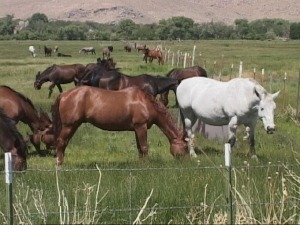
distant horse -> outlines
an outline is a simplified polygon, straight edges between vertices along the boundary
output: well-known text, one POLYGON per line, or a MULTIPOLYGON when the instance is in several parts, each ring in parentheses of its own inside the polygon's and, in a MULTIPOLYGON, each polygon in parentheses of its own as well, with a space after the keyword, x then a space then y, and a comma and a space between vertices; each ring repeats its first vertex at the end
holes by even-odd
MULTIPOLYGON (((197 66, 192 66, 194 67, 180 68, 175 68, 169 71, 166 76, 172 78, 176 79, 180 82, 184 79, 192 77, 207 77, 207 73, 206 70, 201 67, 197 66)), ((166 107, 168 104, 168 97, 169 91, 167 91, 161 94, 161 100, 164 104, 166 107)), ((172 90, 176 96, 176 90, 177 86, 175 86, 172 90)))
POLYGON ((116 69, 116 64, 113 60, 113 58, 105 59, 97 58, 97 63, 91 63, 87 64, 83 73, 83 75, 81 79, 75 78, 77 85, 76 83, 77 86, 81 85, 98 86, 99 84, 99 80, 103 72, 104 72, 116 69))
POLYGON ((135 42, 135 47, 138 52, 143 51, 146 49, 146 44, 142 45, 137 45, 135 42))
POLYGON ((147 48, 143 50, 144 55, 143 60, 147 63, 149 57, 149 62, 151 62, 152 64, 153 59, 157 59, 159 65, 163 65, 164 63, 163 59, 163 55, 161 51, 159 50, 150 50, 147 48))
POLYGON ((36 57, 35 47, 33 46, 29 46, 29 48, 28 49, 31 54, 32 57, 36 57))
POLYGON ((83 52, 85 54, 92 53, 90 54, 95 54, 96 56, 96 52, 94 47, 86 47, 82 48, 79 52, 79 53, 83 52))
POLYGON ((60 92, 62 92, 62 89, 61 84, 65 84, 73 82, 76 84, 75 80, 76 76, 79 80, 80 79, 85 69, 85 66, 81 64, 59 65, 54 64, 43 71, 42 73, 38 72, 34 83, 34 88, 38 90, 41 89, 42 84, 49 81, 51 84, 49 87, 49 93, 48 98, 50 98, 54 88, 56 85, 60 92))
POLYGON ((273 94, 268 93, 257 81, 247 78, 236 78, 227 82, 223 82, 203 77, 193 77, 182 81, 178 86, 176 95, 182 116, 182 121, 188 135, 189 143, 189 151, 192 156, 196 156, 193 146, 193 140, 194 136, 192 127, 198 119, 206 124, 217 126, 228 125, 229 142, 232 148, 235 143, 237 126, 241 124, 245 125, 250 148, 249 154, 256 159, 254 134, 257 118, 261 119, 268 134, 275 132, 274 115, 274 111, 276 107, 274 100, 280 92, 273 94))
POLYGON ((109 59, 110 57, 110 53, 113 52, 113 46, 109 46, 103 49, 103 59, 106 59, 104 58, 109 59))
POLYGON ((52 49, 45 46, 44 45, 44 49, 45 57, 49 56, 47 57, 51 57, 52 51, 52 49))
POLYGON ((178 130, 170 113, 164 105, 156 101, 153 97, 134 87, 129 88, 118 91, 110 91, 94 87, 80 86, 67 91, 59 95, 52 107, 52 114, 56 143, 57 165, 63 165, 65 150, 70 140, 80 125, 87 122, 101 129, 109 131, 135 131, 136 143, 140 157, 148 156, 147 131, 155 123, 167 137, 170 143, 170 151, 173 156, 181 156, 187 154, 187 145, 184 139, 184 135, 182 131, 178 130))
POLYGON ((55 46, 53 52, 58 52, 58 46, 55 46))
POLYGON ((60 53, 58 51, 57 56, 60 57, 73 57, 71 55, 60 53))
POLYGON ((126 52, 131 52, 131 46, 127 45, 126 46, 125 44, 124 49, 126 52))
POLYGON ((40 118, 38 113, 30 99, 29 99, 22 94, 18 92, 7 86, 0 86, 0 106, 8 117, 10 117, 16 124, 20 121, 29 126, 30 130, 33 132, 32 137, 32 143, 39 154, 41 154, 40 147, 39 133, 48 128, 47 122, 40 118))
POLYGON ((0 148, 1 148, 6 152, 11 152, 12 156, 12 159, 13 169, 18 171, 25 170, 27 167, 26 157, 27 153, 27 147, 25 142, 22 136, 18 131, 13 120, 7 116, 1 108, 0 109, 0 148))

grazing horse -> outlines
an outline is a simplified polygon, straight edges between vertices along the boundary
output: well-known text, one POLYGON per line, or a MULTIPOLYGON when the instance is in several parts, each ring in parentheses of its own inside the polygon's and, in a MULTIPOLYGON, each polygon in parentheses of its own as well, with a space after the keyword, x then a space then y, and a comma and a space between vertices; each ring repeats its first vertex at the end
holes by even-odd
POLYGON ((167 137, 170 143, 170 151, 173 156, 181 156, 187 154, 187 145, 185 141, 183 132, 177 129, 174 121, 171 116, 171 114, 163 104, 155 100, 154 97, 149 95, 135 87, 128 88, 118 91, 110 91, 98 88, 85 86, 80 86, 67 91, 58 96, 52 108, 52 114, 55 138, 56 142, 57 165, 63 165, 65 150, 70 140, 80 125, 87 122, 101 129, 109 131, 134 131, 138 150, 140 158, 148 155, 147 136, 147 129, 150 129, 153 124, 157 125, 167 137))
POLYGON ((42 73, 38 72, 34 83, 34 88, 38 90, 41 89, 42 84, 49 81, 51 84, 49 87, 49 93, 48 98, 50 98, 54 88, 56 85, 61 93, 63 91, 61 85, 61 84, 65 84, 73 82, 76 84, 75 78, 81 79, 82 76, 85 69, 85 66, 81 64, 59 65, 54 64, 43 71, 42 73))
POLYGON ((161 76, 155 76, 147 74, 143 74, 135 76, 131 76, 123 74, 117 70, 111 70, 113 71, 104 72, 100 77, 98 87, 109 90, 120 90, 129 87, 135 86, 148 93, 156 97, 157 95, 162 93, 177 85, 178 85, 178 81, 175 79, 165 77, 161 76))
POLYGON ((124 49, 126 52, 131 52, 132 48, 131 50, 131 46, 127 45, 126 46, 125 44, 124 49))
POLYGON ((136 48, 138 52, 143 51, 146 49, 146 44, 142 45, 136 45, 136 42, 135 44, 135 48, 136 48))
POLYGON ((58 52, 58 46, 55 46, 53 51, 56 52, 58 52))
POLYGON ((85 70, 81 79, 75 79, 77 83, 77 86, 83 85, 94 86, 98 86, 99 84, 99 80, 103 72, 112 70, 116 69, 116 64, 113 60, 113 58, 105 59, 97 58, 97 63, 90 63, 86 65, 85 70))
POLYGON ((26 157, 27 151, 27 147, 25 142, 22 136, 18 131, 13 120, 7 116, 1 108, 0 109, 0 148, 1 148, 6 152, 11 152, 12 156, 12 159, 13 169, 18 171, 25 170, 27 167, 26 157))
POLYGON ((16 124, 20 121, 29 126, 29 127, 33 133, 32 136, 32 143, 39 154, 41 154, 40 148, 39 135, 40 132, 48 128, 48 124, 41 118, 40 118, 38 113, 30 99, 29 99, 22 94, 18 92, 7 86, 0 86, 0 106, 8 117, 10 117, 16 124))
POLYGON ((268 93, 258 82, 250 78, 236 78, 227 82, 223 82, 203 77, 193 77, 182 81, 178 86, 176 94, 182 117, 183 124, 187 133, 189 141, 189 151, 192 156, 196 156, 193 146, 193 138, 194 136, 192 128, 197 119, 207 124, 217 126, 228 125, 229 141, 231 148, 235 143, 237 126, 243 123, 247 128, 247 138, 249 142, 250 150, 248 154, 257 159, 255 147, 254 133, 258 117, 262 120, 264 127, 268 134, 273 133, 275 129, 274 118, 274 111, 276 107, 274 100, 280 92, 273 94, 268 93))
POLYGON ((35 47, 33 46, 29 46, 29 48, 28 49, 31 54, 32 57, 36 57, 35 47))
POLYGON ((164 64, 162 52, 161 51, 156 49, 154 50, 150 50, 147 48, 143 50, 144 55, 143 60, 147 63, 149 57, 149 62, 151 62, 152 64, 153 59, 157 59, 159 65, 163 65, 164 64))
POLYGON ((52 51, 52 49, 45 46, 44 45, 44 49, 45 57, 49 56, 47 57, 51 57, 52 51))
MULTIPOLYGON (((180 68, 175 68, 169 71, 166 76, 167 77, 173 78, 178 80, 179 82, 179 83, 184 79, 192 77, 207 77, 207 73, 206 70, 201 67, 197 66, 192 66, 194 67, 180 68)), ((161 100, 164 104, 166 107, 168 104, 168 97, 169 91, 167 91, 161 94, 161 100)), ((177 86, 175 86, 172 90, 176 96, 176 90, 177 86)))
POLYGON ((106 59, 109 59, 110 57, 110 53, 113 52, 113 46, 109 46, 103 49, 103 58, 104 60, 106 56, 106 59))
POLYGON ((88 54, 90 51, 91 54, 95 54, 96 56, 95 48, 93 47, 86 47, 82 48, 79 52, 79 53, 83 52, 84 54, 88 54))

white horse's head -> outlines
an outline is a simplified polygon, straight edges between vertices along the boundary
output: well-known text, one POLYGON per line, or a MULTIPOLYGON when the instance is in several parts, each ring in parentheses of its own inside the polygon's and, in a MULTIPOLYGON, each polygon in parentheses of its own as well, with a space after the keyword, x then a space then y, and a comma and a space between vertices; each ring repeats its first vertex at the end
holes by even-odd
POLYGON ((266 130, 268 134, 272 134, 275 130, 274 117, 274 112, 276 108, 275 97, 276 99, 280 92, 281 91, 275 92, 277 93, 272 94, 265 92, 261 94, 260 95, 257 91, 256 93, 257 95, 260 99, 259 105, 257 106, 258 112, 258 116, 262 121, 264 125, 264 129, 266 130))

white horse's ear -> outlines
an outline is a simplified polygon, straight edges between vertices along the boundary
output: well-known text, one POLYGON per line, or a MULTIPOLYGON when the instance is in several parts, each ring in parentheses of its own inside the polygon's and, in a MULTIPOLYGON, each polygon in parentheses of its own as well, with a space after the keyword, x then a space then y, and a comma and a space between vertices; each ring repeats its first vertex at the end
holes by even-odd
POLYGON ((279 90, 278 92, 277 92, 273 94, 272 95, 273 99, 277 98, 280 92, 279 90))

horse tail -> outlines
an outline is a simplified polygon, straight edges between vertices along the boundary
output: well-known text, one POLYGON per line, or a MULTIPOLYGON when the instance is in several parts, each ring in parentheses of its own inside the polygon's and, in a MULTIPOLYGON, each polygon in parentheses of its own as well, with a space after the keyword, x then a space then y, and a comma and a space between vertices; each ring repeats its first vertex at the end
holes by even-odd
POLYGON ((51 110, 52 112, 53 128, 53 130, 55 139, 56 141, 58 137, 62 128, 61 119, 59 109, 60 102, 61 98, 61 93, 57 98, 55 102, 52 106, 51 110))

